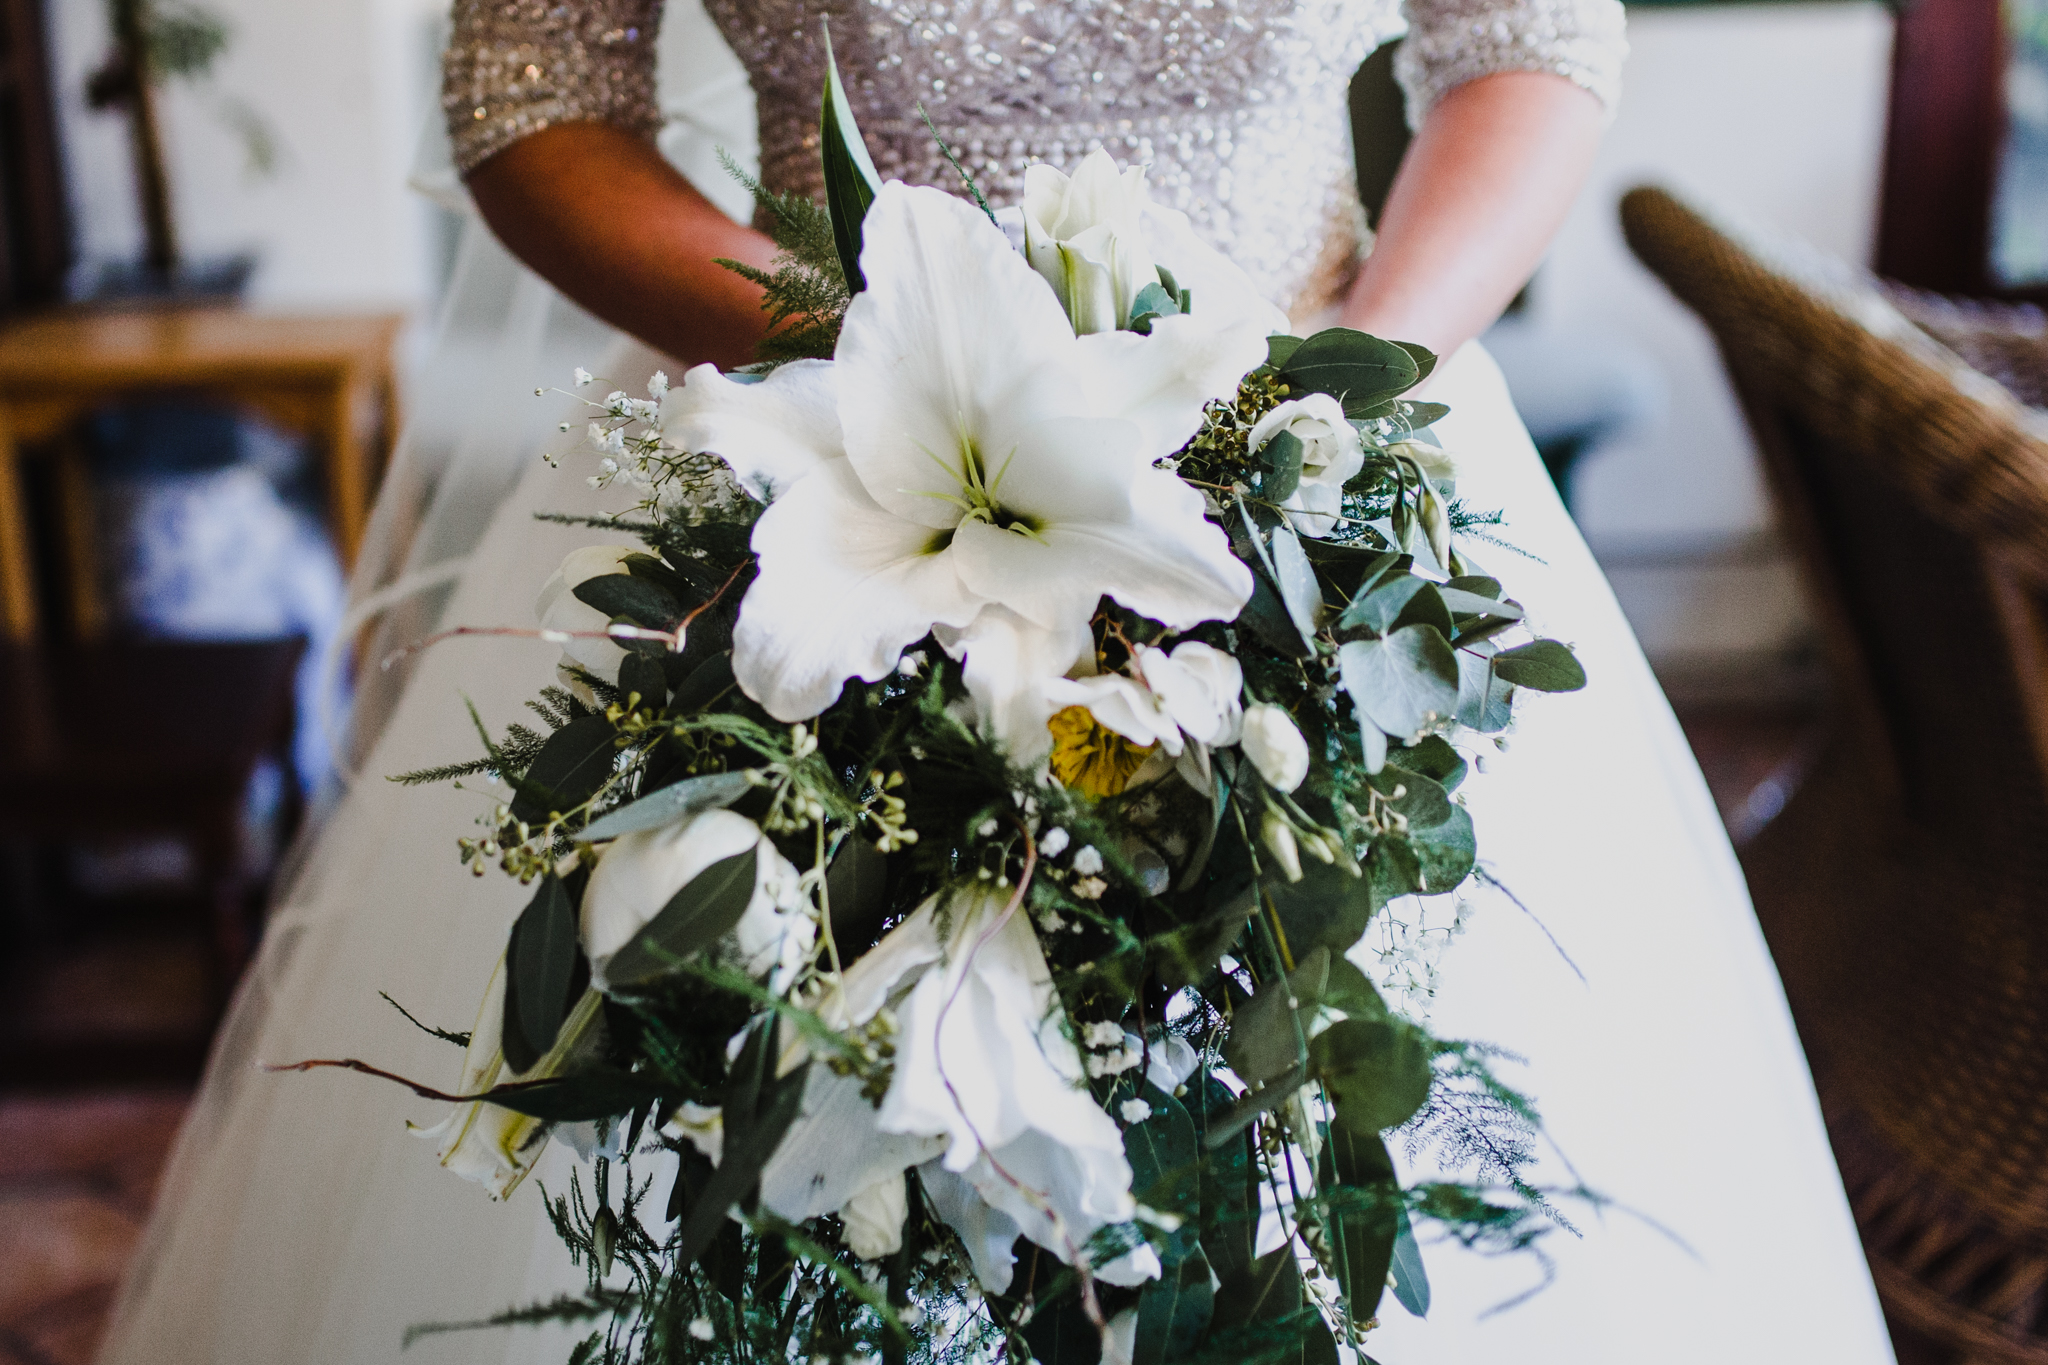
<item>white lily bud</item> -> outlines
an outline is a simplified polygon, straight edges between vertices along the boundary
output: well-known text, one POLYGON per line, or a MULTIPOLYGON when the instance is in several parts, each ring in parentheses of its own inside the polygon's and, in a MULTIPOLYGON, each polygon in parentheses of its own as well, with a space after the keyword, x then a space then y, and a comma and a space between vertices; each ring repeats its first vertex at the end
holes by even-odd
POLYGON ((1309 770, 1309 754, 1306 742, 1287 711, 1282 707, 1266 703, 1255 703, 1244 711, 1240 747, 1267 783, 1281 792, 1292 792, 1303 782, 1309 770))
POLYGON ((1431 484, 1425 483, 1420 499, 1420 518, 1423 530, 1438 565, 1448 572, 1452 571, 1451 527, 1447 506, 1431 484))
POLYGON ((1290 823, 1278 813, 1269 809, 1263 817, 1261 827, 1262 841, 1280 865, 1289 882, 1299 882, 1303 875, 1299 849, 1294 831, 1290 823))
POLYGON ((1072 177, 1043 162, 1026 169, 1022 208, 1027 262, 1052 285, 1079 336, 1117 330, 1129 324, 1136 294, 1160 278, 1145 243, 1140 214, 1145 200, 1143 166, 1120 170, 1107 152, 1098 149, 1085 159, 1072 177))
POLYGON ((862 1259, 873 1261, 900 1251, 908 1206, 906 1182, 902 1171, 898 1170, 855 1194, 840 1210, 845 1245, 862 1259))
MULTIPOLYGON (((440 1140, 438 1159, 443 1166, 466 1179, 482 1184, 494 1199, 505 1200, 532 1169, 550 1138, 547 1122, 483 1101, 470 1101, 433 1127, 407 1126, 416 1136, 440 1140)), ((506 965, 502 954, 488 985, 466 1048, 457 1094, 479 1094, 505 1082, 545 1079, 560 1074, 573 1059, 579 1058, 601 1019, 601 1006, 595 993, 586 993, 559 1030, 554 1046, 525 1073, 512 1073, 501 1050, 506 987, 506 965)))
MULTIPOLYGON (((568 632, 602 632, 609 626, 611 618, 575 597, 574 589, 591 578, 624 572, 625 557, 645 551, 630 545, 598 545, 572 550, 543 586, 535 606, 541 629, 568 632)), ((564 642, 564 659, 607 681, 615 680, 626 650, 610 639, 583 634, 564 642)))

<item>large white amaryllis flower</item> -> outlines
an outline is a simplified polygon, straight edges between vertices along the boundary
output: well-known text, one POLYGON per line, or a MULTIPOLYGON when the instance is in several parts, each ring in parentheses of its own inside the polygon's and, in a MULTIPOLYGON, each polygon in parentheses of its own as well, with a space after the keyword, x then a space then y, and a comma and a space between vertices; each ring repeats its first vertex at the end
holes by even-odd
POLYGON ((736 384, 708 366, 695 368, 669 400, 666 433, 687 448, 722 455, 748 490, 775 498, 752 534, 761 572, 744 601, 735 635, 734 668, 741 686, 779 720, 805 720, 832 704, 847 678, 881 679, 905 649, 937 625, 962 630, 995 606, 1082 649, 1088 620, 1103 594, 1176 629, 1237 614, 1252 581, 1190 486, 1153 466, 1198 430, 1204 401, 1228 393, 1265 354, 1262 328, 1183 317, 1162 319, 1149 336, 1113 332, 1077 338, 1052 293, 980 212, 940 191, 891 183, 882 188, 865 218, 862 268, 869 286, 849 307, 834 362, 788 365, 759 384, 736 384))
MULTIPOLYGON (((1027 916, 1021 910, 1003 918, 1011 891, 990 886, 928 902, 845 972, 840 989, 818 1005, 819 1013, 838 1028, 861 1027, 887 1005, 896 1011, 898 1036, 893 1078, 877 1108, 860 1097, 861 1080, 813 1067, 801 1115, 762 1174, 761 1198, 768 1208, 793 1220, 839 1209, 895 1171, 917 1163, 936 1206, 974 1250, 978 1276, 991 1291, 1007 1288, 1011 1275, 1010 1245, 1020 1233, 1068 1261, 1102 1226, 1129 1220, 1135 1211, 1130 1170, 1117 1124, 1091 1099, 1080 1055, 1066 1033, 1050 974, 1027 916)), ((1157 1257, 1143 1246, 1096 1273, 1113 1283, 1134 1284, 1158 1273, 1157 1257)))

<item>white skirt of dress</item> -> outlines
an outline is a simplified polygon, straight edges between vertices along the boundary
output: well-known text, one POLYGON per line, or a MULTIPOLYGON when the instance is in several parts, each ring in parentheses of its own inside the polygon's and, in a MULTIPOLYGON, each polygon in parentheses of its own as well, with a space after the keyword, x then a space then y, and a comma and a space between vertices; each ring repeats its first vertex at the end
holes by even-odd
MULTIPOLYGON (((1537 1097, 1556 1148, 1585 1183, 1615 1201, 1603 1215, 1566 1205, 1579 1231, 1545 1237, 1555 1282, 1508 1310, 1489 1312, 1543 1278, 1527 1256, 1492 1260, 1424 1240, 1435 1305, 1422 1323, 1388 1299, 1368 1349, 1388 1365, 1725 1365, 1728 1361, 1883 1365, 1892 1355, 1789 1014, 1736 863, 1689 749, 1608 587, 1552 489, 1490 359, 1474 344, 1447 362, 1428 395, 1454 407, 1439 429, 1460 462, 1458 494, 1472 507, 1505 509, 1501 536, 1534 559, 1479 545, 1545 633, 1574 643, 1592 681, 1581 694, 1528 697, 1507 751, 1465 785, 1488 868, 1529 910, 1480 891, 1466 932, 1447 954, 1431 1023, 1440 1034, 1500 1043, 1531 1059, 1511 1076, 1537 1097)), ((493 798, 481 788, 399 788, 376 777, 477 754, 465 699, 498 730, 552 677, 556 650, 534 640, 467 638, 440 645, 421 662, 355 786, 332 816, 283 901, 221 1038, 110 1330, 101 1365, 334 1365, 392 1361, 409 1324, 477 1318, 581 1285, 543 1216, 541 1186, 559 1193, 576 1161, 557 1145, 506 1205, 442 1170, 404 1122, 435 1123, 443 1108, 380 1081, 348 1073, 265 1074, 256 1063, 356 1056, 430 1083, 451 1084, 461 1061, 455 1049, 416 1031, 377 997, 382 990, 432 1025, 466 1030, 525 892, 499 874, 473 879, 453 847, 493 798)), ((530 625, 534 596, 563 553, 603 534, 532 520, 534 511, 599 511, 619 498, 589 491, 576 461, 530 471, 481 542, 444 619, 472 625, 530 625)), ((407 1356, 422 1363, 561 1362, 577 1334, 568 1330, 497 1329, 424 1339, 407 1356)), ((646 353, 621 353, 608 372, 626 388, 654 367, 646 353)), ((1542 1179, 1571 1184, 1571 1172, 1553 1156, 1542 1179)))

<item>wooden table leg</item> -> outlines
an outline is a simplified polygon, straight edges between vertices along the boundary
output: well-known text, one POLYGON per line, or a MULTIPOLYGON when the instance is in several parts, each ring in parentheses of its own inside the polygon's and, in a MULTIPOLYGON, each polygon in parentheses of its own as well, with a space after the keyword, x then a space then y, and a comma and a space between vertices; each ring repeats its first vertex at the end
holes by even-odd
POLYGON ((326 479, 330 520, 344 571, 352 570, 366 526, 368 511, 366 452, 358 418, 366 396, 364 379, 353 366, 336 376, 326 424, 326 479))
POLYGON ((4 410, 0 410, 0 632, 8 640, 24 644, 35 637, 38 627, 38 613, 26 502, 21 475, 20 453, 4 410))

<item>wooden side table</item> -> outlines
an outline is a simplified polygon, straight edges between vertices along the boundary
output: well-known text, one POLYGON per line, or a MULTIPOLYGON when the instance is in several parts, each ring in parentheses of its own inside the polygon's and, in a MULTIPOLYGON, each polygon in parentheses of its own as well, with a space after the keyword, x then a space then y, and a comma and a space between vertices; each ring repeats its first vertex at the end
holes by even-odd
MULTIPOLYGON (((23 642, 36 636, 39 623, 29 524, 22 490, 21 461, 30 449, 66 435, 86 414, 111 402, 154 393, 193 393, 256 410, 278 424, 316 437, 323 463, 328 518, 345 567, 353 564, 367 521, 370 500, 400 420, 391 350, 403 319, 397 316, 271 317, 219 306, 129 312, 69 311, 31 317, 0 327, 0 637, 23 642)), ((89 485, 80 450, 66 442, 54 451, 77 630, 88 639, 104 620, 91 569, 89 485)))

